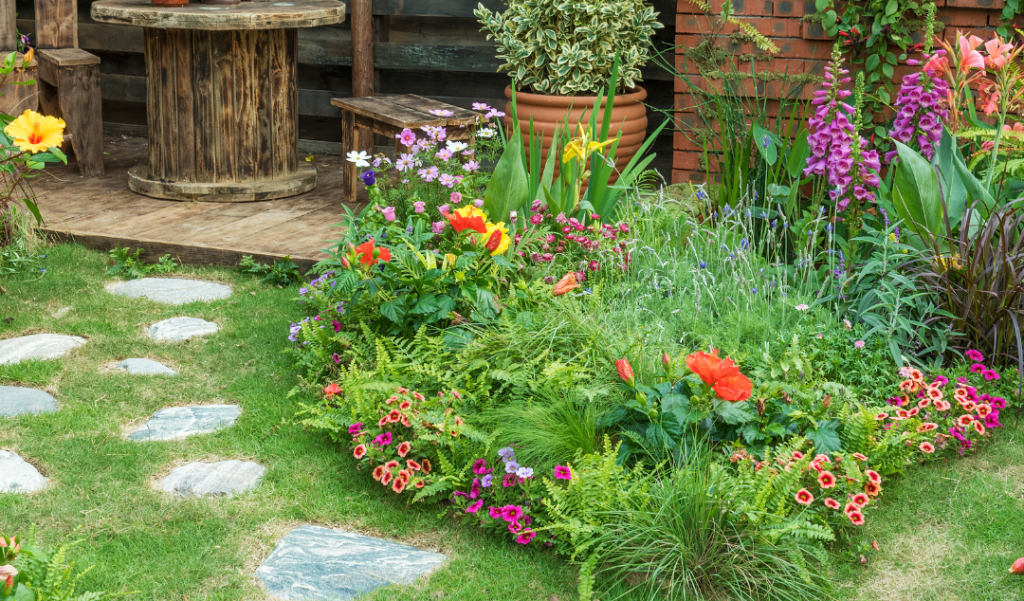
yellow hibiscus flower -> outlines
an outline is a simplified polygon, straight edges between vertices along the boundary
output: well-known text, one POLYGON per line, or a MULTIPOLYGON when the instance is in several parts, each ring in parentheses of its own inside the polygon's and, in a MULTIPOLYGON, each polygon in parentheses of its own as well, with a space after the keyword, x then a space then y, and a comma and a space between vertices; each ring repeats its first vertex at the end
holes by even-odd
POLYGON ((34 153, 43 152, 51 148, 60 146, 63 142, 63 131, 66 123, 61 119, 50 116, 44 116, 31 110, 26 110, 23 114, 8 124, 4 131, 10 136, 21 151, 34 153))
POLYGON ((491 256, 502 254, 508 249, 510 243, 510 239, 508 235, 508 229, 502 221, 496 224, 488 222, 486 225, 487 230, 483 237, 484 246, 490 251, 491 256))

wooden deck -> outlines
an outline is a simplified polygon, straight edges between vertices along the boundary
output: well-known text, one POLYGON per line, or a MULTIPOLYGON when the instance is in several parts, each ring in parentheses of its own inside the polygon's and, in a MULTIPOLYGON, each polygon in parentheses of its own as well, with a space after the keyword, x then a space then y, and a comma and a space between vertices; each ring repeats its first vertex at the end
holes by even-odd
POLYGON ((118 245, 144 249, 143 257, 152 260, 167 253, 188 264, 237 266, 242 255, 251 255, 265 263, 287 255, 306 269, 325 255, 320 250, 331 246, 329 240, 339 238, 336 226, 344 213, 341 180, 342 157, 317 155, 313 163, 320 173, 316 190, 295 197, 270 201, 245 203, 205 203, 158 200, 131 192, 127 187, 128 169, 148 161, 147 140, 108 134, 104 140, 106 176, 90 179, 80 176, 76 164, 48 166, 44 174, 33 181, 32 186, 45 221, 43 231, 56 238, 75 241, 91 248, 108 250, 118 245))

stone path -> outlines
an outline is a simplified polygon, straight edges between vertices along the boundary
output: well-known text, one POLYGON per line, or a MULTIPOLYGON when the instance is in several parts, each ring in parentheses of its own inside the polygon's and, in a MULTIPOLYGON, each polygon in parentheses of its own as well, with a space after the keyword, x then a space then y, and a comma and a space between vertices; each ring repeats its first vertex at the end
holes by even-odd
POLYGON ((298 600, 307 599, 347 601, 357 596, 390 584, 410 584, 420 576, 432 572, 447 559, 441 554, 422 551, 413 547, 370 537, 313 526, 301 526, 288 533, 271 554, 256 571, 256 575, 271 595, 284 600, 298 600))
POLYGON ((160 488, 165 492, 185 496, 216 496, 221 495, 230 496, 250 490, 259 484, 267 468, 256 463, 233 460, 214 463, 191 463, 176 469, 160 482, 160 488))
POLYGON ((218 300, 230 297, 232 290, 229 286, 204 281, 167 278, 144 278, 120 284, 110 290, 113 294, 130 297, 144 297, 156 302, 173 305, 179 305, 197 301, 205 301, 218 300))
POLYGON ((36 468, 17 455, 7 451, 0 450, 0 493, 28 493, 43 489, 47 486, 47 479, 40 474, 36 468))
POLYGON ((214 323, 205 321, 201 319, 189 317, 175 317, 158 322, 149 328, 150 337, 156 341, 178 341, 200 336, 216 333, 220 328, 214 323))
POLYGON ((0 365, 16 364, 25 360, 37 359, 41 360, 58 358, 63 356, 72 349, 87 343, 86 339, 76 336, 70 336, 54 334, 34 334, 0 341, 0 365))
MULTIPOLYGON (((308 525, 290 531, 255 573, 272 597, 284 600, 348 600, 389 584, 408 584, 440 567, 446 556, 389 541, 308 525)), ((255 462, 229 460, 214 463, 194 462, 175 469, 157 485, 163 492, 183 497, 230 496, 254 489, 262 480, 267 468, 255 462)), ((170 441, 215 432, 233 425, 242 411, 238 405, 206 405, 163 408, 127 436, 132 441, 170 441)), ((229 298, 233 289, 224 285, 193 280, 146 278, 107 288, 115 295, 144 298, 172 305, 229 298)), ((40 334, 0 341, 0 365, 31 359, 54 359, 87 342, 84 338, 51 334, 40 334)), ((14 453, 0 450, 0 493, 26 493, 44 489, 49 483, 33 466, 14 453)), ((0 385, 0 417, 58 411, 57 401, 42 390, 0 385)), ((218 324, 191 317, 176 317, 153 324, 148 333, 154 341, 180 341, 219 332, 218 324)), ((132 375, 178 375, 172 368, 146 358, 128 358, 116 366, 132 375)))
POLYGON ((211 433, 233 425, 242 410, 236 405, 207 405, 203 406, 172 407, 163 409, 154 414, 148 421, 129 435, 129 439, 139 441, 162 441, 183 439, 193 435, 211 433))
POLYGON ((149 359, 141 358, 130 358, 119 363, 116 367, 127 372, 129 375, 161 375, 174 376, 178 375, 176 371, 158 362, 149 359))
POLYGON ((0 386, 0 417, 7 417, 28 414, 48 413, 57 411, 58 407, 55 399, 44 391, 30 388, 9 386, 0 386))

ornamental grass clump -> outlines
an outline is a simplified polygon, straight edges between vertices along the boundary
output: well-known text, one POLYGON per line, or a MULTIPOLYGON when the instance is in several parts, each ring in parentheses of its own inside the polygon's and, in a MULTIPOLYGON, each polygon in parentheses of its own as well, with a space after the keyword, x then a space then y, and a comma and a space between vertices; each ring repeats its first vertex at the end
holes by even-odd
POLYGON ((497 43, 499 59, 506 61, 498 70, 510 72, 517 88, 542 94, 567 96, 592 95, 609 85, 616 53, 619 57, 619 83, 615 93, 632 89, 641 78, 640 68, 649 60, 654 31, 663 26, 657 21, 658 14, 642 0, 606 0, 599 2, 584 0, 510 0, 504 13, 495 13, 480 4, 474 13, 491 39, 497 43))

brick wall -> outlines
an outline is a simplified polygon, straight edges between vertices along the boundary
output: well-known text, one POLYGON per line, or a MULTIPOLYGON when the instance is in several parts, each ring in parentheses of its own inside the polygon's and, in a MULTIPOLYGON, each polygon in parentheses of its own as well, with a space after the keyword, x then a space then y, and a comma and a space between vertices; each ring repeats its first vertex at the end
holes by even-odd
MULTIPOLYGON (((815 14, 814 2, 799 0, 732 0, 734 15, 771 39, 780 50, 770 61, 758 60, 754 63, 759 73, 772 72, 793 77, 823 75, 826 62, 830 57, 833 43, 819 24, 804 20, 803 16, 815 14)), ((703 122, 693 113, 694 101, 688 86, 694 85, 705 91, 711 86, 722 89, 722 82, 701 78, 692 60, 683 61, 683 52, 705 41, 714 29, 717 17, 704 14, 701 9, 687 0, 678 0, 676 23, 676 68, 691 75, 690 83, 678 78, 675 82, 677 121, 674 144, 672 183, 703 181, 706 176, 702 162, 703 147, 680 130, 703 122)), ((998 23, 1004 0, 936 0, 939 11, 937 19, 947 26, 940 35, 947 39, 953 39, 957 30, 969 31, 985 39, 991 38, 998 23)), ((799 98, 810 99, 818 83, 802 84, 778 80, 756 81, 746 78, 735 85, 747 96, 772 99, 794 91, 799 98)), ((764 54, 751 43, 735 37, 737 26, 725 25, 714 38, 715 44, 733 56, 764 54)), ((916 69, 902 65, 894 69, 894 80, 899 82, 904 74, 912 72, 916 69)), ((779 102, 768 100, 768 116, 778 117, 779 102)), ((720 13, 722 0, 709 0, 715 14, 720 13)), ((737 66, 740 71, 750 73, 750 64, 749 60, 737 66)))

